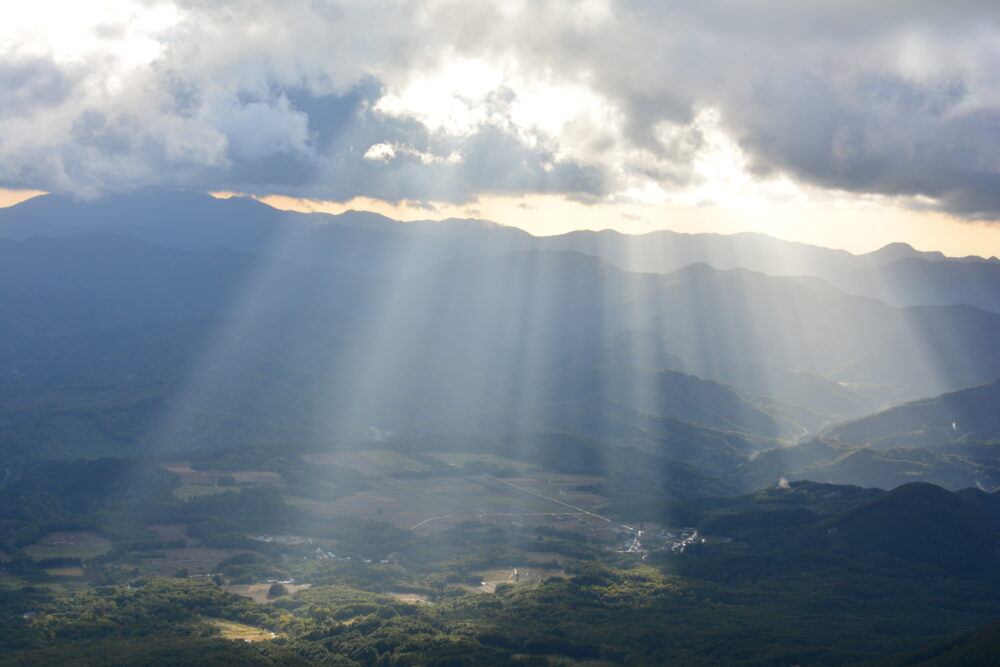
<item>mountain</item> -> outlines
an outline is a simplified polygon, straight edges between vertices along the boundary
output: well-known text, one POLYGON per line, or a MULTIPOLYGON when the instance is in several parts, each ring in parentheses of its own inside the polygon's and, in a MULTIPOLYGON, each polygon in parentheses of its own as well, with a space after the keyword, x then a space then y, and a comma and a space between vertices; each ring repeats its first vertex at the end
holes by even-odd
POLYGON ((945 447, 899 447, 880 449, 817 438, 792 446, 783 446, 760 452, 729 476, 743 486, 753 488, 771 484, 782 477, 791 480, 811 480, 835 484, 853 484, 888 489, 914 481, 928 482, 953 490, 972 487, 991 491, 1000 489, 1000 445, 961 444, 945 447))
POLYGON ((882 448, 897 446, 932 446, 973 441, 1000 441, 1000 412, 996 409, 1000 402, 1000 380, 990 383, 911 402, 856 420, 835 426, 826 432, 826 436, 848 442, 882 448))
POLYGON ((517 229, 479 220, 420 221, 401 224, 377 214, 353 211, 338 215, 281 211, 246 197, 219 199, 200 193, 147 191, 84 202, 55 195, 44 195, 0 211, 0 238, 24 240, 33 236, 73 236, 98 232, 128 234, 155 244, 184 249, 209 249, 220 247, 272 256, 308 265, 328 265, 350 270, 422 271, 458 255, 488 256, 523 250, 571 251, 594 256, 620 269, 640 273, 668 273, 699 262, 721 269, 742 268, 771 275, 820 277, 846 292, 877 298, 895 306, 967 304, 995 312, 1000 310, 1000 260, 973 257, 948 258, 937 252, 919 252, 907 244, 895 243, 863 255, 771 238, 761 234, 685 234, 663 230, 633 236, 610 231, 579 231, 557 236, 535 238, 517 229))
POLYGON ((949 570, 961 572, 986 571, 995 568, 1000 559, 1000 496, 972 489, 959 492, 950 492, 928 483, 913 483, 900 486, 859 507, 846 511, 825 523, 826 534, 835 548, 846 548, 855 551, 882 553, 901 558, 925 561, 949 570))
POLYGON ((777 532, 786 532, 793 526, 811 528, 845 511, 853 509, 886 493, 878 488, 865 488, 855 485, 840 485, 807 481, 795 481, 782 485, 764 485, 750 493, 723 498, 695 498, 684 503, 681 508, 687 522, 698 525, 701 531, 710 536, 725 536, 735 540, 768 541, 768 535, 777 532))
MULTIPOLYGON (((743 268, 721 269, 698 262, 668 273, 631 273, 587 252, 516 247, 533 237, 480 222, 400 223, 372 216, 279 219, 280 213, 257 202, 162 194, 147 219, 137 215, 148 196, 135 195, 120 212, 112 200, 85 206, 79 227, 61 227, 66 235, 0 241, 0 397, 0 429, 8 457, 108 456, 229 445, 468 436, 489 439, 560 434, 616 451, 611 461, 650 457, 647 467, 674 466, 708 489, 708 477, 733 492, 773 483, 781 476, 888 486, 918 478, 943 484, 996 486, 996 458, 990 449, 963 440, 961 450, 908 452, 888 439, 882 452, 858 447, 875 439, 848 438, 842 422, 831 435, 852 444, 809 443, 810 434, 892 402, 986 382, 1000 376, 1000 316, 968 306, 891 307, 875 299, 846 294, 817 276, 771 276, 743 268), (295 241, 276 248, 310 248, 314 262, 221 247, 182 248, 108 230, 127 230, 202 243, 243 237, 249 247, 280 234, 284 224, 295 241), (498 233, 513 241, 476 255, 498 233), (360 238, 381 250, 354 255, 360 238), (246 213, 247 226, 227 217, 233 210, 246 213), (167 217, 188 210, 173 229, 167 217)), ((67 205, 62 200, 41 198, 29 212, 67 205)), ((894 259, 908 250, 894 247, 870 262, 894 259)), ((992 398, 975 403, 983 421, 992 398)))
POLYGON ((664 230, 633 236, 606 230, 601 232, 582 231, 538 240, 540 246, 552 249, 569 249, 597 256, 620 268, 631 271, 666 273, 694 263, 705 263, 720 269, 742 268, 777 276, 813 276, 822 278, 845 292, 876 298, 894 306, 966 304, 1000 313, 1000 260, 975 257, 949 258, 938 252, 922 252, 905 243, 893 243, 873 252, 857 255, 843 251, 778 240, 761 234, 745 233, 731 235, 705 234, 683 234, 664 230))
MULTIPOLYGON (((282 309, 294 308, 297 299, 308 298, 318 280, 317 272, 258 256, 220 248, 206 251, 183 251, 151 244, 130 236, 114 234, 96 234, 70 238, 35 237, 24 241, 0 240, 0 289, 13 299, 56 298, 79 305, 86 304, 102 315, 100 319, 104 328, 142 321, 200 317, 222 314, 267 273, 266 280, 280 295, 261 295, 273 303, 280 298, 284 303, 282 309)), ((39 325, 35 318, 45 318, 56 310, 56 306, 21 308, 16 301, 10 309, 3 309, 10 325, 31 334, 50 333, 51 329, 39 325)), ((88 330, 91 326, 81 321, 77 326, 69 320, 62 325, 68 331, 75 327, 88 330)))
POLYGON ((479 220, 401 223, 374 213, 351 211, 338 215, 281 211, 248 197, 220 199, 203 193, 144 191, 83 202, 57 195, 43 195, 0 211, 0 238, 23 240, 38 236, 71 237, 99 233, 132 236, 155 245, 188 250, 210 250, 218 248, 267 256, 310 266, 330 266, 348 270, 370 272, 413 273, 468 253, 492 254, 528 248, 531 237, 522 231, 479 220))
MULTIPOLYGON (((129 237, 105 234, 1 243, 0 289, 13 296, 3 314, 9 324, 0 337, 0 388, 39 416, 35 432, 57 437, 59 420, 46 419, 40 405, 56 406, 71 424, 82 420, 66 410, 120 409, 122 395, 136 399, 135 410, 178 413, 171 421, 187 424, 174 438, 219 439, 230 437, 360 438, 374 428, 398 433, 448 421, 494 420, 490 413, 533 426, 549 406, 597 402, 603 415, 621 409, 766 439, 794 439, 838 418, 860 413, 867 402, 975 382, 1000 369, 996 340, 1000 317, 966 307, 895 309, 873 300, 845 295, 817 278, 770 277, 741 269, 721 271, 700 263, 669 274, 630 274, 580 252, 523 251, 486 257, 460 257, 416 273, 348 272, 332 266, 304 266, 251 253, 163 248, 129 237), (923 371, 952 357, 955 361, 939 374, 923 371), (862 364, 879 349, 892 352, 862 364)), ((559 419, 560 427, 578 433, 594 425, 578 411, 580 427, 559 419)), ((614 438, 637 429, 614 427, 614 438)))
POLYGON ((974 487, 989 490, 1000 489, 1000 423, 997 419, 996 405, 1000 399, 1000 382, 994 382, 907 403, 858 419, 837 424, 822 431, 820 437, 792 447, 782 447, 761 453, 741 468, 741 473, 758 484, 770 483, 779 476, 837 483, 852 483, 889 488, 915 480, 930 482, 951 489, 974 487))
POLYGON ((935 642, 919 650, 908 652, 904 655, 875 663, 887 667, 966 667, 995 664, 997 648, 1000 643, 1000 621, 946 640, 935 642))
POLYGON ((781 413, 724 385, 649 366, 608 377, 606 388, 589 381, 605 372, 582 366, 576 380, 562 374, 561 351, 573 330, 593 330, 604 301, 566 297, 590 281, 596 293, 605 273, 621 274, 593 258, 573 253, 510 256, 487 267, 460 262, 398 285, 326 268, 308 268, 228 250, 191 251, 157 247, 132 237, 105 234, 71 238, 38 238, 1 244, 0 290, 27 295, 4 310, 12 325, 0 334, 0 394, 6 399, 0 417, 7 456, 110 455, 232 442, 321 441, 334 437, 366 438, 373 426, 399 433, 454 430, 460 422, 465 433, 554 430, 587 436, 593 419, 580 409, 568 413, 557 406, 595 403, 604 414, 619 411, 623 417, 607 421, 607 435, 621 444, 658 453, 667 437, 679 462, 705 460, 713 471, 733 468, 757 446, 773 446, 773 438, 798 432, 781 413), (698 441, 709 447, 732 440, 745 443, 700 456, 698 441), (525 308, 534 310, 538 328, 522 331, 525 308), (630 398, 623 393, 631 377, 645 377, 630 398))
MULTIPOLYGON (((254 202, 146 194, 82 206, 82 216, 49 223, 43 213, 74 208, 58 198, 35 201, 36 218, 0 221, 16 237, 0 240, 0 600, 5 620, 0 636, 18 664, 58 663, 109 654, 124 663, 168 654, 181 661, 316 663, 540 664, 566 660, 622 664, 859 664, 876 656, 917 656, 916 661, 985 656, 990 629, 912 654, 914 646, 974 629, 998 617, 1000 440, 995 439, 1000 315, 965 304, 898 307, 839 288, 829 275, 774 275, 765 258, 787 250, 787 269, 806 259, 842 276, 916 263, 979 267, 980 260, 951 260, 895 245, 863 257, 769 240, 705 236, 686 259, 715 258, 636 272, 613 234, 568 235, 575 247, 476 221, 401 223, 370 215, 288 217, 254 202), (211 659, 195 639, 229 631, 265 639, 259 646, 212 638, 211 659), (891 402, 959 390, 876 412, 891 402), (407 603, 399 590, 435 604, 407 603)), ((643 257, 696 241, 666 234, 643 257)), ((911 297, 934 296, 930 282, 911 297)))
POLYGON ((870 296, 895 306, 968 304, 984 310, 1000 313, 1000 262, 992 261, 944 259, 928 259, 922 256, 910 256, 872 268, 826 276, 831 283, 848 293, 870 296))
POLYGON ((817 279, 771 277, 741 269, 719 271, 705 265, 693 265, 664 277, 662 283, 634 297, 629 304, 643 330, 660 329, 673 353, 689 361, 691 371, 702 376, 724 377, 749 361, 763 367, 776 367, 825 377, 888 402, 962 387, 993 379, 1000 367, 995 364, 1000 316, 966 306, 891 308, 873 299, 848 296, 817 279))
MULTIPOLYGON (((550 249, 569 249, 598 256, 619 267, 638 272, 669 272, 693 263, 706 263, 721 269, 744 268, 760 272, 787 276, 810 275, 825 277, 846 271, 870 269, 906 258, 921 258, 936 261, 947 260, 938 252, 923 253, 904 243, 894 243, 867 254, 855 255, 846 251, 781 240, 763 234, 746 232, 728 235, 710 233, 688 234, 664 230, 659 230, 639 235, 628 235, 609 230, 598 232, 579 231, 541 239, 542 245, 550 249)), ((978 261, 973 257, 959 261, 978 261)))
POLYGON ((824 559, 839 554, 858 562, 887 557, 896 561, 896 568, 903 571, 917 563, 934 568, 922 570, 926 576, 933 570, 970 575, 978 573, 990 576, 1000 559, 1000 496, 973 489, 950 491, 929 483, 913 482, 885 491, 849 485, 796 481, 729 498, 702 498, 689 500, 681 508, 709 536, 728 536, 758 552, 782 560, 789 554, 807 550, 824 559))

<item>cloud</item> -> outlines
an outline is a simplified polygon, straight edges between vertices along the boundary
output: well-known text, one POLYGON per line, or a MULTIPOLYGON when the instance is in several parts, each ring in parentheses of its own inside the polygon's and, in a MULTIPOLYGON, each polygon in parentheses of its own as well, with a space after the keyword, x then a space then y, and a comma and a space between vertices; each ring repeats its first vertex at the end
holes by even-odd
POLYGON ((379 160, 386 161, 395 157, 396 153, 395 149, 390 143, 382 142, 377 144, 373 144, 365 153, 363 157, 369 160, 379 160))
POLYGON ((340 200, 358 196, 397 200, 470 202, 484 194, 561 194, 578 201, 627 200, 714 201, 765 189, 770 179, 784 178, 805 188, 894 197, 910 205, 935 207, 966 218, 1000 219, 1000 7, 995 2, 910 0, 797 2, 789 0, 678 2, 540 0, 536 2, 289 2, 186 0, 171 3, 135 0, 49 22, 14 13, 0 32, 0 186, 40 188, 91 195, 149 185, 196 187, 340 200))
POLYGON ((66 71, 47 58, 34 56, 12 58, 0 62, 0 87, 4 92, 4 100, 0 108, 0 114, 7 116, 22 116, 30 114, 37 108, 57 105, 65 101, 71 94, 75 83, 71 71, 66 71))
POLYGON ((381 142, 369 147, 363 156, 367 160, 386 162, 401 156, 407 156, 415 158, 424 164, 433 164, 444 162, 458 164, 463 161, 463 156, 457 151, 452 151, 449 155, 445 156, 419 151, 411 146, 381 142))

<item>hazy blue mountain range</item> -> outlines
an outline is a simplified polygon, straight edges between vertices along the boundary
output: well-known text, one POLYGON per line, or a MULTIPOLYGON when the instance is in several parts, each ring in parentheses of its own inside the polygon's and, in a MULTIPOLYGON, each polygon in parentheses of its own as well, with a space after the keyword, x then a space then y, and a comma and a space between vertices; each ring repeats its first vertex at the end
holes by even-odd
POLYGON ((952 260, 895 245, 863 257, 754 236, 655 234, 639 237, 584 232, 542 239, 480 221, 400 223, 368 214, 333 216, 286 214, 247 199, 219 200, 202 195, 163 193, 106 199, 90 205, 44 196, 1 212, 0 271, 0 364, 1 422, 7 455, 120 454, 252 442, 406 439, 462 435, 496 440, 557 433, 625 453, 608 461, 644 458, 734 490, 772 483, 780 476, 883 485, 923 477, 952 487, 996 481, 991 450, 977 450, 975 459, 956 452, 871 451, 836 423, 900 401, 994 381, 1000 374, 1000 315, 966 305, 895 307, 873 298, 847 294, 816 275, 770 275, 738 265, 763 266, 767 254, 786 258, 771 271, 794 262, 858 273, 912 260, 988 272, 995 263, 976 259, 952 260), (616 266, 624 255, 650 261, 660 251, 659 271, 635 272, 616 266), (843 443, 790 446, 825 428, 843 443), (697 260, 677 268, 682 258, 713 258, 721 267, 697 260))
POLYGON ((956 572, 993 569, 1000 560, 1000 497, 973 488, 952 493, 928 483, 914 483, 899 486, 859 507, 848 510, 825 523, 826 538, 851 550, 873 552, 926 561, 956 572))
POLYGON ((382 664, 392 654, 439 664, 549 664, 550 655, 613 664, 857 664, 881 655, 889 665, 991 657, 992 621, 1000 608, 996 574, 1000 550, 1000 313, 993 312, 996 261, 946 258, 897 244, 863 256, 753 236, 581 233, 546 239, 479 221, 400 223, 369 214, 322 216, 281 213, 256 202, 177 193, 146 194, 83 204, 46 196, 0 212, 0 604, 11 622, 0 627, 0 643, 15 647, 17 664, 162 661, 166 656, 261 664, 382 664), (260 645, 219 639, 220 620, 266 638, 260 645), (326 647, 349 647, 350 662, 329 662, 326 647), (428 603, 412 604, 392 596, 417 594, 428 603), (265 602, 237 597, 257 587, 265 602))
POLYGON ((743 468, 743 474, 762 482, 781 470, 788 478, 836 482, 850 481, 856 484, 889 488, 916 479, 923 479, 950 488, 977 487, 992 491, 1000 486, 1000 424, 998 420, 998 383, 994 382, 911 402, 855 420, 843 422, 822 431, 821 437, 794 448, 781 448, 762 453, 743 468))
POLYGON ((805 551, 851 554, 858 559, 875 554, 906 560, 924 562, 954 573, 989 572, 1000 560, 1000 495, 973 489, 949 491, 928 483, 917 482, 900 485, 889 491, 802 481, 784 488, 772 487, 733 498, 694 500, 684 506, 690 520, 701 524, 706 534, 736 535, 754 542, 760 554, 805 551))
POLYGON ((996 647, 1000 639, 1000 621, 951 639, 934 643, 924 648, 893 660, 886 660, 880 664, 894 667, 913 666, 961 667, 967 665, 988 665, 996 659, 996 647))
POLYGON ((280 211, 248 198, 217 199, 203 194, 176 192, 147 192, 82 202, 54 195, 37 197, 0 212, 0 238, 25 239, 34 236, 70 236, 95 232, 126 233, 156 244, 189 249, 227 248, 270 255, 298 262, 367 270, 383 267, 390 272, 422 270, 460 254, 493 255, 528 249, 569 250, 592 255, 629 272, 667 273, 700 261, 720 269, 743 268, 775 275, 815 275, 850 293, 874 297, 896 306, 966 304, 1000 312, 1000 260, 974 257, 948 258, 938 252, 922 252, 900 242, 863 255, 780 240, 760 234, 685 234, 662 230, 636 236, 609 231, 578 231, 558 236, 535 238, 520 230, 478 220, 398 223, 377 214, 352 211, 337 216, 280 211))
POLYGON ((831 428, 825 435, 848 442, 882 448, 897 446, 949 446, 959 443, 973 444, 977 441, 1000 441, 1000 382, 994 382, 908 403, 853 421, 831 428))

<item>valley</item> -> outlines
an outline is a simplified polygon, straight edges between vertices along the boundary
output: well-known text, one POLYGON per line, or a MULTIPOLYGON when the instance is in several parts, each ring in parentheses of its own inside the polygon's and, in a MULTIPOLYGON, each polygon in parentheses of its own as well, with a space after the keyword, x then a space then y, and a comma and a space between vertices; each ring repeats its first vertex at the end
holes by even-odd
POLYGON ((6 3, 0 18, 0 667, 996 667, 1000 650, 1000 2, 534 0, 364 0, 40 0, 6 3))
POLYGON ((246 201, 157 194, 157 213, 136 221, 120 211, 150 203, 129 197, 80 206, 80 228, 58 226, 64 201, 42 198, 0 214, 0 291, 5 297, 0 334, 0 608, 6 664, 87 661, 89 655, 121 655, 125 664, 175 655, 221 656, 247 664, 378 666, 392 664, 628 665, 635 664, 905 664, 906 656, 983 632, 1000 614, 995 568, 1000 547, 1000 427, 996 419, 1000 315, 918 285, 897 303, 840 290, 857 271, 895 271, 892 262, 930 263, 992 281, 992 261, 929 256, 901 246, 863 257, 740 237, 688 237, 652 234, 658 255, 603 232, 539 238, 476 222, 400 223, 372 216, 295 216, 279 223, 270 209, 246 201), (781 270, 762 265, 760 243, 787 253, 781 270), (159 219, 203 225, 197 236, 159 219), (24 213, 45 236, 25 236, 24 213), (239 234, 223 220, 246 215, 239 234))

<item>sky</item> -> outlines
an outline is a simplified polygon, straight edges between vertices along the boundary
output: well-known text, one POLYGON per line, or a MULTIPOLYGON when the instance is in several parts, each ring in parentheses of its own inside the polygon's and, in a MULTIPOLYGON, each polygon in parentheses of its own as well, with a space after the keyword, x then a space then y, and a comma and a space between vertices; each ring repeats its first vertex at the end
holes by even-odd
POLYGON ((478 216, 543 234, 608 227, 635 234, 665 227, 682 231, 752 231, 861 252, 898 240, 956 255, 1000 255, 1000 4, 992 1, 854 0, 547 1, 329 1, 97 0, 85 3, 38 0, 5 8, 0 43, 0 206, 38 191, 66 193, 85 199, 141 188, 175 188, 249 194, 286 208, 335 211, 361 207, 406 219, 478 216))

